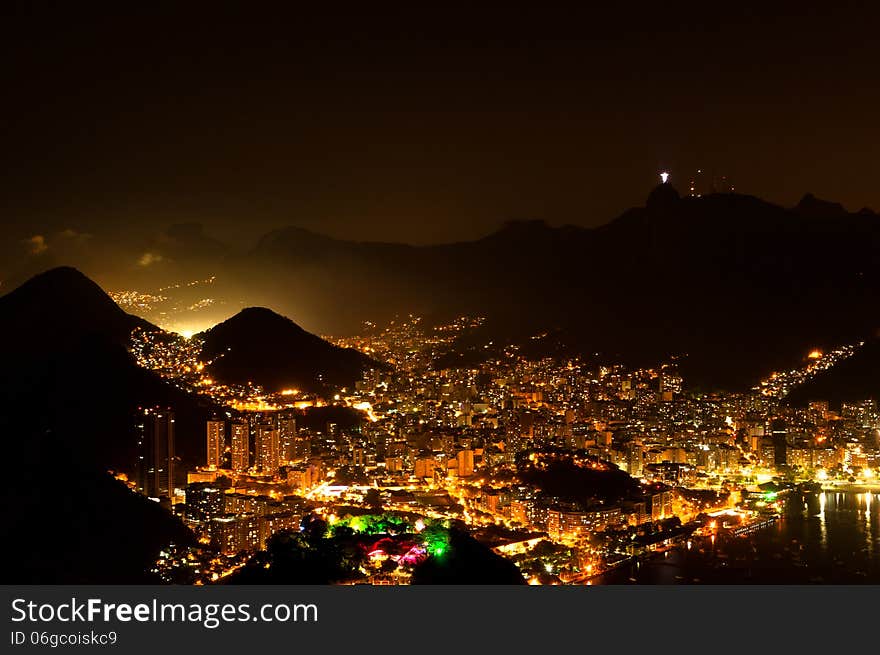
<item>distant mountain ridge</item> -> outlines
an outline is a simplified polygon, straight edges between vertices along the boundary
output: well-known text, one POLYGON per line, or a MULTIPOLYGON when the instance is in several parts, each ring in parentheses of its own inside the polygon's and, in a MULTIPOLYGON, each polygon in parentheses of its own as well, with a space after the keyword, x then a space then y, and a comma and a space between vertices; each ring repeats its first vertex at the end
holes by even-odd
POLYGON ((227 261, 228 272, 264 302, 284 310, 293 305, 323 331, 356 331, 362 320, 382 321, 411 313, 451 317, 464 313, 486 316, 485 339, 525 338, 545 329, 559 329, 577 352, 601 352, 608 360, 653 361, 675 354, 682 354, 687 381, 706 387, 746 388, 764 375, 800 357, 806 348, 861 339, 880 325, 880 221, 873 211, 846 212, 840 205, 807 195, 793 208, 784 208, 751 196, 729 193, 682 198, 669 183, 654 188, 646 203, 597 228, 552 227, 541 221, 512 221, 496 232, 476 241, 427 246, 347 241, 318 235, 299 228, 282 229, 266 235, 250 253, 227 261))
MULTIPOLYGON (((809 349, 862 340, 880 325, 880 269, 876 255, 880 246, 880 219, 869 209, 849 213, 837 203, 807 195, 789 209, 747 195, 726 193, 684 198, 668 183, 652 190, 644 206, 632 208, 600 227, 552 226, 540 220, 510 221, 497 231, 477 240, 426 246, 338 239, 296 227, 273 230, 246 252, 207 247, 221 258, 211 272, 219 275, 211 293, 219 306, 248 304, 271 307, 322 334, 356 334, 365 319, 379 324, 410 313, 441 320, 468 313, 488 319, 473 340, 527 342, 537 357, 541 343, 528 342, 529 337, 548 330, 554 334, 554 352, 599 353, 600 360, 649 365, 679 355, 687 383, 706 388, 746 389, 764 376, 799 359, 809 349)), ((200 226, 183 226, 168 230, 174 243, 208 243, 200 226)))

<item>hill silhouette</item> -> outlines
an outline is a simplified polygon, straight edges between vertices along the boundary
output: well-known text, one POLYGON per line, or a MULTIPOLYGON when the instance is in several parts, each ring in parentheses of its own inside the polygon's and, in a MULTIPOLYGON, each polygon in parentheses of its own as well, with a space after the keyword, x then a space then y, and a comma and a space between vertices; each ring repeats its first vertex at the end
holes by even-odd
MULTIPOLYGON (((133 328, 160 331, 157 327, 125 312, 95 283, 74 268, 61 267, 38 275, 0 299, 0 353, 9 374, 0 384, 3 395, 21 406, 35 405, 37 416, 52 418, 51 425, 83 436, 79 449, 95 451, 89 457, 100 457, 101 467, 127 469, 135 459, 134 440, 131 434, 131 415, 140 406, 167 405, 200 416, 216 409, 204 400, 191 396, 138 366, 126 348, 133 328)), ((203 426, 190 426, 185 419, 178 426, 178 449, 183 457, 194 462, 203 459, 203 426)))
POLYGON ((447 550, 441 555, 430 557, 415 568, 412 575, 411 584, 452 584, 456 585, 479 584, 511 585, 525 584, 525 581, 515 564, 493 552, 464 531, 452 528, 449 532, 449 542, 447 550))
POLYGON ((0 431, 10 463, 2 485, 10 533, 24 538, 19 555, 8 559, 3 578, 9 582, 145 582, 145 571, 162 543, 192 539, 190 532, 169 513, 137 495, 108 475, 108 469, 132 471, 135 460, 134 414, 139 406, 162 405, 176 407, 183 420, 178 422, 178 451, 184 460, 202 458, 204 416, 213 410, 137 366, 124 346, 132 328, 158 329, 122 311, 99 287, 74 269, 60 268, 39 275, 0 299, 0 359, 4 364, 4 375, 0 381, 0 401, 9 409, 0 416, 0 431))
POLYGON ((812 401, 825 400, 829 401, 833 407, 838 407, 843 402, 852 402, 870 399, 880 399, 880 380, 877 375, 880 370, 880 338, 875 337, 869 340, 851 357, 820 373, 810 380, 793 390, 786 399, 791 404, 802 406, 812 401))
POLYGON ((623 471, 615 467, 608 470, 596 470, 576 466, 570 462, 558 462, 550 465, 544 470, 532 467, 522 467, 519 474, 523 480, 538 487, 551 496, 589 506, 598 502, 612 503, 636 494, 639 490, 638 482, 623 471))
POLYGON ((71 343, 87 335, 98 335, 115 343, 126 344, 133 328, 158 329, 142 319, 126 313, 94 282, 73 267, 58 267, 39 274, 0 298, 0 317, 11 319, 0 322, 0 338, 6 345, 43 343, 51 348, 63 343, 71 343))
POLYGON ((343 386, 352 387, 366 369, 383 366, 357 351, 338 347, 305 330, 292 321, 266 308, 250 307, 199 335, 205 341, 202 355, 205 360, 215 360, 208 369, 214 378, 227 383, 242 383, 252 380, 272 392, 292 388, 309 391, 319 391, 331 386, 343 386))

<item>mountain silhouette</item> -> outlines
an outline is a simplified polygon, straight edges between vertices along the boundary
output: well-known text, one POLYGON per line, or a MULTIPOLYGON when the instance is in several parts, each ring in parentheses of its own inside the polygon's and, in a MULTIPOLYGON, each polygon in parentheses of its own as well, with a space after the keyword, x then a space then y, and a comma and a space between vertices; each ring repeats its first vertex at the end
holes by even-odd
POLYGON ((0 317, 5 318, 0 324, 0 338, 6 345, 45 341, 46 347, 54 347, 62 343, 69 343, 88 335, 99 335, 115 343, 126 344, 133 328, 158 329, 142 319, 126 313, 94 282, 73 267, 58 267, 35 276, 16 289, 0 298, 0 317))
MULTIPOLYGON (((159 332, 159 328, 140 318, 127 314, 95 283, 74 268, 60 267, 36 276, 0 299, 0 352, 8 375, 0 386, 5 395, 21 403, 33 402, 39 406, 39 416, 49 417, 69 431, 81 430, 84 436, 79 450, 92 449, 104 468, 128 468, 135 459, 134 442, 130 437, 131 414, 139 407, 162 405, 184 408, 201 407, 202 399, 194 398, 137 365, 127 348, 132 330, 136 328, 159 332)), ((178 429, 179 448, 187 458, 200 461, 203 437, 201 425, 194 439, 185 421, 178 429)))
POLYGON ((794 210, 799 214, 810 217, 824 218, 845 216, 847 213, 842 204, 817 198, 812 193, 806 193, 796 206, 794 210))
POLYGON ((214 378, 226 383, 243 383, 252 381, 271 391, 294 388, 306 391, 319 391, 332 387, 353 386, 366 369, 383 366, 357 351, 338 347, 305 330, 292 321, 266 308, 250 307, 199 335, 204 341, 202 356, 204 360, 214 360, 208 370, 214 378))
POLYGON ((68 582, 148 582, 146 571, 161 546, 169 542, 184 543, 193 536, 173 515, 109 477, 108 469, 131 471, 136 457, 135 413, 140 406, 163 405, 178 409, 177 449, 184 462, 202 459, 204 417, 214 410, 138 366, 125 347, 132 328, 159 329, 122 311, 98 286, 74 269, 60 268, 42 273, 0 299, 0 358, 5 372, 0 382, 0 400, 8 410, 0 414, 0 428, 9 465, 2 487, 10 534, 22 536, 21 551, 8 559, 4 577, 7 582, 63 583, 68 582))
POLYGON ((298 315, 312 317, 321 331, 357 331, 362 320, 382 321, 410 313, 442 318, 468 314, 486 316, 482 340, 522 339, 548 329, 559 330, 576 353, 600 353, 607 360, 649 364, 678 354, 687 382, 702 387, 744 389, 768 373, 799 360, 806 349, 864 339, 880 324, 880 265, 876 256, 880 242, 880 220, 872 211, 846 212, 839 205, 808 196, 795 208, 785 208, 748 195, 724 193, 684 198, 668 183, 653 190, 645 206, 627 210, 616 219, 597 228, 553 227, 541 221, 512 221, 497 232, 474 241, 428 246, 347 241, 314 234, 299 228, 277 230, 265 236, 250 253, 228 260, 228 273, 261 298, 284 311, 295 304, 298 315))

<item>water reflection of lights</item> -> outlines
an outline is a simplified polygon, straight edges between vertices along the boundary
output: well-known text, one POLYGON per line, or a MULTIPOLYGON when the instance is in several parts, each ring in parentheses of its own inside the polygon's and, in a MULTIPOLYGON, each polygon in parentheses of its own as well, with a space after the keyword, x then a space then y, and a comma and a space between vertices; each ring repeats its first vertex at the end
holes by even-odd
POLYGON ((827 496, 826 492, 822 492, 819 496, 819 505, 820 511, 819 516, 820 538, 820 542, 823 549, 827 548, 827 537, 826 526, 825 509, 827 500, 827 496))

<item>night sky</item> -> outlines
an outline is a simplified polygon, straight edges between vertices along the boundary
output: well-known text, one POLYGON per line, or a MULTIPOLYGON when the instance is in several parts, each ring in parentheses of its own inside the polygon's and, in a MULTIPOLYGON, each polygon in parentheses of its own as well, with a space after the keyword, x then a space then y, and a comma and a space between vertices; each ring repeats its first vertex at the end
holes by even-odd
POLYGON ((880 96, 877 9, 847 10, 839 3, 822 3, 821 10, 781 2, 772 12, 726 3, 651 3, 643 7, 555 9, 538 2, 530 12, 501 5, 479 10, 440 4, 391 12, 379 10, 274 13, 269 7, 243 14, 208 5, 203 13, 154 12, 96 15, 7 8, 3 26, 4 101, 2 112, 4 179, 0 193, 5 251, 40 251, 39 235, 47 245, 83 235, 113 234, 120 239, 145 238, 175 222, 201 222, 212 236, 246 245, 271 228, 294 224, 343 238, 431 243, 480 237, 511 218, 542 218, 553 224, 599 225, 644 200, 660 169, 668 169, 680 188, 696 167, 727 175, 740 191, 793 205, 807 190, 856 210, 865 205, 880 209, 878 111, 880 96))

